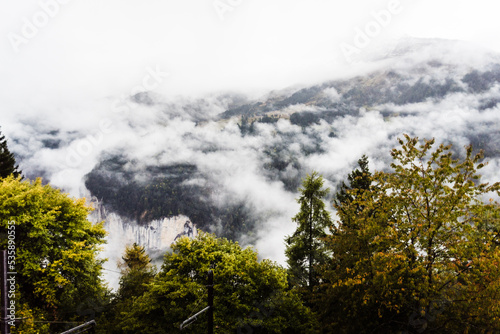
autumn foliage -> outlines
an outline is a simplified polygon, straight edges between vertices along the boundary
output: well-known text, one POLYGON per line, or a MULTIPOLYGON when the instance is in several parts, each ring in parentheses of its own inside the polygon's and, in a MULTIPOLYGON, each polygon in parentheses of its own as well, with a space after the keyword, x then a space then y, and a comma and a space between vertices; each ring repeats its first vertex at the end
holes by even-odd
POLYGON ((463 159, 455 159, 449 146, 440 145, 433 150, 434 139, 420 143, 417 138, 406 137, 400 141, 401 148, 392 150, 392 172, 375 172, 368 188, 351 188, 347 192, 352 200, 336 203, 339 220, 332 227, 332 233, 326 240, 333 254, 330 263, 324 267, 323 304, 323 320, 326 327, 337 332, 357 332, 394 333, 403 331, 419 333, 436 331, 440 333, 499 329, 500 303, 498 286, 500 282, 500 270, 497 265, 500 255, 499 227, 500 206, 492 200, 484 204, 485 196, 499 193, 500 184, 481 183, 478 171, 483 167, 481 154, 473 154, 472 147, 467 147, 463 159))

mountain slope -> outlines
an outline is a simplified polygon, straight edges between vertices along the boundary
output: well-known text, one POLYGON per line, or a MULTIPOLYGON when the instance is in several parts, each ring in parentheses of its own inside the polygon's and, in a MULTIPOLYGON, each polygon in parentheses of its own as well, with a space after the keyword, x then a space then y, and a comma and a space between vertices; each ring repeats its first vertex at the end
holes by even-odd
MULTIPOLYGON (((20 134, 12 138, 12 150, 18 153, 21 167, 28 176, 43 175, 54 184, 81 196, 94 196, 105 206, 106 212, 114 214, 126 224, 149 226, 150 222, 185 215, 199 228, 255 246, 263 256, 284 262, 283 238, 296 228, 290 220, 299 209, 295 200, 302 178, 314 169, 323 175, 332 191, 352 169, 362 153, 369 156, 371 169, 386 169, 388 165, 390 150, 403 133, 453 144, 458 148, 472 143, 476 149, 484 149, 490 164, 484 170, 486 180, 500 180, 500 107, 500 63, 498 55, 482 51, 461 42, 405 40, 378 59, 370 70, 305 87, 272 92, 255 100, 240 94, 215 94, 202 99, 171 99, 148 92, 133 95, 119 112, 96 102, 96 125, 106 116, 111 125, 107 131, 82 126, 78 129, 55 128, 48 123, 19 120, 20 134), (92 147, 83 153, 82 147, 92 147)), ((110 235, 110 244, 121 243, 120 235, 110 235)))

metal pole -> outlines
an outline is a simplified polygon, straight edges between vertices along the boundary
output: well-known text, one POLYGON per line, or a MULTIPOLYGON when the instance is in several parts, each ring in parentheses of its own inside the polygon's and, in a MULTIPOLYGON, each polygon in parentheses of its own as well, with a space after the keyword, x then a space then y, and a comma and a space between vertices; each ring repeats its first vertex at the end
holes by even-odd
POLYGON ((1 269, 0 268, 1 274, 1 304, 2 309, 1 316, 1 334, 9 334, 9 326, 7 320, 8 297, 7 288, 7 251, 3 249, 0 253, 1 257, 0 261, 1 269))
POLYGON ((187 319, 183 322, 182 322, 180 326, 180 330, 182 330, 188 326, 193 322, 196 321, 198 316, 207 311, 211 308, 207 306, 207 307, 197 313, 191 317, 187 319))
POLYGON ((92 320, 83 324, 73 328, 60 334, 64 334, 73 333, 82 329, 87 329, 88 326, 91 326, 91 330, 95 332, 95 328, 96 324, 95 320, 92 320))
POLYGON ((209 308, 207 314, 207 320, 208 334, 213 334, 213 300, 214 296, 213 291, 213 271, 209 269, 208 274, 208 306, 209 308))

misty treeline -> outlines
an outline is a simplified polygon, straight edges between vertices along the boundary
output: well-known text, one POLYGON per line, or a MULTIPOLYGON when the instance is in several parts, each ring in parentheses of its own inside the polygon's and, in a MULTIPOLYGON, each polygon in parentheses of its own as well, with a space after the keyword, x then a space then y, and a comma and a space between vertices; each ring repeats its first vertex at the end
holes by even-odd
MULTIPOLYGON (((148 124, 148 136, 139 135, 140 131, 133 126, 125 137, 123 147, 108 147, 101 150, 90 171, 82 171, 86 189, 110 212, 116 213, 123 222, 130 221, 145 226, 153 220, 185 215, 199 228, 213 231, 232 240, 244 238, 254 244, 259 237, 259 228, 269 220, 269 214, 285 224, 284 214, 291 215, 291 208, 259 205, 261 187, 269 185, 279 187, 284 197, 295 193, 305 175, 316 164, 328 179, 336 184, 341 177, 336 171, 345 166, 345 161, 353 161, 364 151, 369 151, 374 157, 382 155, 388 140, 404 130, 420 136, 430 136, 435 132, 456 143, 472 143, 476 149, 483 148, 489 158, 500 156, 496 110, 499 99, 500 66, 492 62, 479 69, 451 65, 435 59, 429 62, 413 63, 408 69, 396 68, 381 70, 353 78, 330 81, 296 90, 273 93, 258 100, 249 100, 245 97, 230 94, 219 97, 225 102, 210 112, 201 107, 209 102, 192 101, 184 106, 166 105, 155 94, 145 93, 132 97, 133 103, 153 114, 158 114, 161 131, 148 124), (330 170, 324 168, 326 161, 319 163, 317 158, 326 160, 337 154, 343 155, 333 163, 330 170), (241 168, 247 178, 260 178, 262 183, 252 182, 239 186, 244 178, 239 175, 241 168), (143 147, 149 147, 153 151, 145 155, 141 153, 143 147), (375 126, 378 130, 376 136, 371 131, 375 126), (178 141, 171 138, 183 138, 178 141)), ((60 136, 40 137, 55 140, 60 136)))
MULTIPOLYGON (((393 163, 388 171, 370 171, 368 157, 361 157, 356 168, 348 174, 334 194, 332 204, 324 201, 331 190, 323 188, 323 176, 313 172, 303 179, 297 200, 301 208, 289 223, 297 226, 293 234, 285 237, 287 268, 266 259, 259 260, 255 249, 242 247, 235 241, 202 232, 194 239, 183 237, 176 240, 165 254, 160 268, 153 266, 144 248, 138 244, 129 245, 122 256, 120 268, 121 277, 118 290, 112 292, 102 279, 104 261, 98 256, 106 234, 102 223, 92 224, 87 219, 90 209, 83 199, 74 200, 49 185, 12 175, 0 178, 0 233, 6 234, 9 225, 15 225, 16 264, 16 326, 11 328, 13 333, 57 333, 90 319, 96 319, 98 333, 177 333, 182 322, 207 307, 207 270, 214 271, 214 333, 492 333, 500 330, 500 204, 493 198, 500 195, 500 183, 481 183, 479 170, 486 164, 481 153, 474 153, 470 146, 461 154, 452 153, 450 146, 435 145, 433 140, 420 140, 405 135, 391 152, 393 163)), ((206 333, 205 315, 201 315, 185 331, 196 333, 206 333)), ((194 173, 193 167, 185 166, 176 175, 194 173)), ((7 248, 7 238, 1 238, 1 249, 7 248)))

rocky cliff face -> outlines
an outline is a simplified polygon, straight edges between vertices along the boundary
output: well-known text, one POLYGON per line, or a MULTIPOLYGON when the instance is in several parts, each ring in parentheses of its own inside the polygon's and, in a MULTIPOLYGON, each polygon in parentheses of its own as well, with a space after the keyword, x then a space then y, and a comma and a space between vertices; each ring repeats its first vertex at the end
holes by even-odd
POLYGON ((151 253, 166 251, 175 240, 182 236, 187 236, 191 238, 197 236, 197 231, 195 225, 185 216, 178 216, 154 220, 146 224, 142 225, 131 223, 127 223, 120 217, 113 212, 106 216, 105 227, 109 234, 108 240, 116 245, 112 240, 118 240, 121 245, 128 245, 135 243, 142 245, 151 253))
POLYGON ((104 266, 106 268, 105 273, 112 287, 117 287, 119 277, 118 270, 118 266, 126 246, 136 243, 144 247, 155 263, 161 262, 161 257, 170 247, 173 242, 182 236, 186 236, 190 238, 196 237, 198 234, 196 227, 187 216, 181 215, 168 218, 158 219, 140 225, 135 222, 121 217, 117 214, 113 212, 108 212, 102 203, 94 199, 93 204, 95 209, 91 214, 89 219, 93 222, 105 221, 105 228, 108 233, 107 239, 107 243, 104 248, 103 257, 107 257, 108 261, 104 266))

